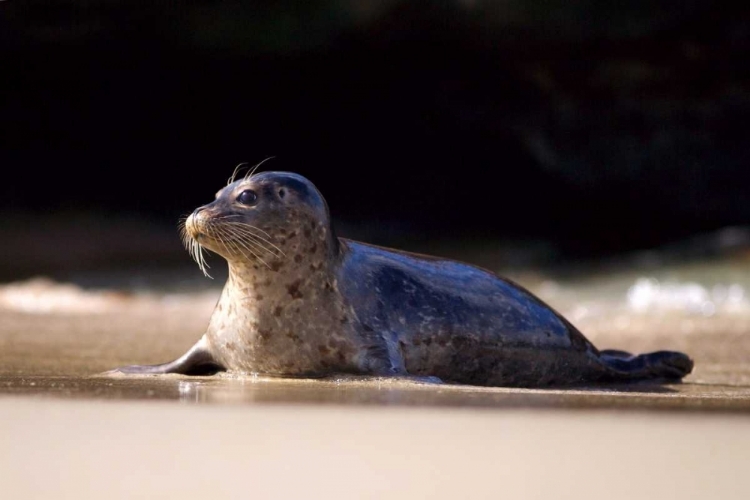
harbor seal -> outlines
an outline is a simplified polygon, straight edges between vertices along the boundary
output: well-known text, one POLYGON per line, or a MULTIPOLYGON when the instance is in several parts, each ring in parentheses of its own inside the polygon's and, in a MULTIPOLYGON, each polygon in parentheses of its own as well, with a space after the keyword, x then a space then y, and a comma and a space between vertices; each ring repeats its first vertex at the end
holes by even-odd
POLYGON ((383 376, 436 377, 447 382, 492 386, 540 387, 653 379, 679 380, 692 370, 693 362, 685 353, 666 351, 638 355, 612 350, 599 351, 574 326, 544 302, 520 286, 489 271, 465 263, 385 248, 335 237, 325 199, 308 179, 290 172, 262 172, 231 182, 216 194, 216 200, 195 210, 186 221, 182 231, 187 247, 205 273, 204 248, 220 255, 227 260, 230 274, 203 336, 182 358, 160 365, 123 367, 113 371, 126 374, 203 373, 224 370, 241 373, 296 377, 315 377, 343 373, 383 376))

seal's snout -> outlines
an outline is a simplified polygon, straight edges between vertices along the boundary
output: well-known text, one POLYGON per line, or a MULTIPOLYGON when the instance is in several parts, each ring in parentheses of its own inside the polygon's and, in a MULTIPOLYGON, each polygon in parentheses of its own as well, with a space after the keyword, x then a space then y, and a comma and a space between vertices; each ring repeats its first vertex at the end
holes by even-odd
POLYGON ((192 213, 187 219, 185 223, 185 228, 186 228, 189 235, 194 238, 197 236, 197 230, 195 222, 195 213, 192 213))
POLYGON ((186 219, 185 226, 190 236, 196 239, 200 237, 205 232, 204 229, 207 222, 207 214, 203 207, 199 207, 186 219))

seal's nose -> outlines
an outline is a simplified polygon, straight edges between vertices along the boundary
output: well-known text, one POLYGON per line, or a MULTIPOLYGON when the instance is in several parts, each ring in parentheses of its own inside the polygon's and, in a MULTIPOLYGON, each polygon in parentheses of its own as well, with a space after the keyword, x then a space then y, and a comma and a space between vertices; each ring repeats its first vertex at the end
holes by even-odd
POLYGON ((194 219, 194 221, 200 221, 205 219, 208 217, 208 213, 206 211, 207 206, 205 205, 194 210, 190 217, 194 219))

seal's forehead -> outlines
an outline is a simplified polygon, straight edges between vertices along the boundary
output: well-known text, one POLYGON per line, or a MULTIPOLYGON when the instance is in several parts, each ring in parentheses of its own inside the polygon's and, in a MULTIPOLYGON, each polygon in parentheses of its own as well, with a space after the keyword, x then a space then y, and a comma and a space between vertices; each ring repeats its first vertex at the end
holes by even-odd
POLYGON ((270 171, 255 174, 246 179, 240 179, 230 184, 216 194, 220 194, 224 191, 233 191, 239 188, 260 190, 264 188, 285 188, 298 194, 300 198, 306 198, 318 192, 315 186, 306 178, 298 174, 290 172, 282 172, 270 171))
POLYGON ((275 193, 285 190, 296 195, 295 199, 301 200, 316 206, 325 206, 325 201, 312 182, 300 175, 292 172, 263 172, 253 175, 246 179, 240 179, 230 184, 215 194, 217 199, 223 196, 232 196, 246 189, 251 189, 257 192, 263 196, 270 196, 275 193))
POLYGON ((305 196, 315 189, 312 183, 307 179, 301 175, 290 172, 262 172, 252 176, 248 181, 256 185, 272 185, 276 187, 284 187, 297 192, 305 196))

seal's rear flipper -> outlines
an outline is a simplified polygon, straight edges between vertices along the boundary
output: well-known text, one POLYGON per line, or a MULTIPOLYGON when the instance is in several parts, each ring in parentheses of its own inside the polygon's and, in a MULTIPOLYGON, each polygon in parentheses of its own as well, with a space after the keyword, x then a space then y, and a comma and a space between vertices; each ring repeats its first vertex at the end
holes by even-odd
POLYGON ((683 353, 671 351, 661 351, 634 356, 620 356, 618 351, 605 351, 600 352, 600 359, 607 369, 608 373, 605 377, 620 380, 673 379, 681 379, 691 372, 693 368, 693 361, 683 353))
POLYGON ((201 375, 212 374, 226 369, 221 364, 217 362, 213 356, 205 346, 205 340, 202 338, 199 342, 192 347, 188 352, 176 360, 171 362, 157 365, 133 365, 121 367, 104 373, 107 374, 161 374, 174 373, 190 375, 201 375))

